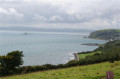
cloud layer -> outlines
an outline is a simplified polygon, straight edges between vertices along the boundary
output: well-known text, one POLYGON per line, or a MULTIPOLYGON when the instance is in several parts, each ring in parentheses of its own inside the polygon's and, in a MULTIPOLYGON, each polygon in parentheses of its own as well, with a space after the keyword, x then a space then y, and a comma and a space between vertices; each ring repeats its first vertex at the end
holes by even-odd
POLYGON ((97 29, 116 28, 120 28, 120 0, 0 0, 0 25, 3 26, 26 26, 33 27, 52 28, 64 28, 87 29, 97 29))

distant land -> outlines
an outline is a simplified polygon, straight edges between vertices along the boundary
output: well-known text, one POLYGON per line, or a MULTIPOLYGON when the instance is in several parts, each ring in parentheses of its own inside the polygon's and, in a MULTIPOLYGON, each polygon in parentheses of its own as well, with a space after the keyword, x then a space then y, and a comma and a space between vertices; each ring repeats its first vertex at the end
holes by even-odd
POLYGON ((4 31, 2 30, 9 31, 32 31, 45 32, 80 32, 84 33, 88 32, 89 33, 94 31, 95 30, 91 30, 87 29, 89 30, 83 29, 58 29, 44 28, 40 28, 26 27, 19 27, 15 26, 17 27, 0 27, 0 32, 1 30, 4 31))
POLYGON ((120 40, 120 29, 103 29, 105 30, 100 30, 89 33, 91 34, 87 37, 89 38, 96 39, 109 40, 120 40))

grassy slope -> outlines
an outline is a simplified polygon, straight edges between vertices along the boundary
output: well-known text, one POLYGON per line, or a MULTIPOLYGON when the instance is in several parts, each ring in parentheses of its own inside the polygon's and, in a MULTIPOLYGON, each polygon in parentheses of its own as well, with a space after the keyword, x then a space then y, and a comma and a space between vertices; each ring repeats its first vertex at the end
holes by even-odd
POLYGON ((79 58, 81 59, 87 57, 85 56, 94 55, 96 53, 101 53, 101 51, 96 51, 98 52, 87 53, 89 54, 78 54, 79 58))
POLYGON ((104 29, 100 30, 97 30, 102 32, 109 31, 113 31, 113 30, 117 32, 120 32, 120 29, 104 29))
POLYGON ((26 74, 13 76, 3 77, 0 78, 1 79, 107 79, 105 78, 106 72, 106 71, 111 70, 114 72, 114 76, 115 78, 113 79, 119 79, 120 77, 120 61, 118 61, 112 64, 107 62, 98 64, 83 66, 73 67, 64 69, 52 70, 42 72, 38 72, 26 74))
POLYGON ((120 29, 103 29, 103 31, 110 30, 115 30, 116 32, 120 32, 120 29))

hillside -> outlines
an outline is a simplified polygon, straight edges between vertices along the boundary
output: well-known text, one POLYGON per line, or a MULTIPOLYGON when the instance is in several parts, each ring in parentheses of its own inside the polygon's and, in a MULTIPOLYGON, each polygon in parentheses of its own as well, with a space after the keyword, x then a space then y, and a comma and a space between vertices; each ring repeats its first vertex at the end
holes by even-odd
POLYGON ((108 62, 97 64, 82 66, 73 67, 69 68, 62 69, 52 70, 40 72, 36 72, 27 74, 12 76, 5 77, 1 77, 0 79, 106 79, 106 71, 111 70, 114 72, 114 79, 119 79, 120 77, 120 61, 117 61, 113 63, 108 63, 108 62))
POLYGON ((91 51, 91 52, 86 54, 85 52, 83 53, 78 53, 79 59, 82 59, 87 57, 88 56, 92 56, 97 53, 99 53, 99 54, 103 52, 99 51, 96 52, 92 51, 91 51))
POLYGON ((120 60, 120 52, 119 54, 120 50, 120 40, 113 40, 115 41, 110 41, 106 43, 102 46, 99 46, 99 47, 92 51, 88 51, 84 52, 85 51, 81 52, 78 52, 79 60, 80 58, 79 62, 85 61, 83 62, 87 64, 88 62, 89 64, 94 63, 98 63, 107 61, 112 62, 116 61, 117 59, 117 61, 120 60))
POLYGON ((107 40, 111 40, 112 39, 113 40, 120 39, 120 29, 106 29, 104 30, 100 30, 90 33, 91 34, 87 37, 94 39, 98 39, 107 40))

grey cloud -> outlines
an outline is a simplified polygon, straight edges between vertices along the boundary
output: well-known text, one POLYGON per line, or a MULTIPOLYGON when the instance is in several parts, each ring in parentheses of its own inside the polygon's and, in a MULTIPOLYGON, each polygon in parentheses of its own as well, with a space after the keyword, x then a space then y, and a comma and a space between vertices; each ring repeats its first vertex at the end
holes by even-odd
POLYGON ((60 24, 64 26, 62 27, 73 28, 83 28, 84 25, 84 28, 110 28, 115 27, 116 29, 116 25, 119 29, 120 25, 120 19, 117 17, 120 16, 120 0, 67 0, 50 0, 46 1, 40 0, 22 0, 18 1, 14 0, 0 0, 0 14, 2 19, 0 19, 0 24, 21 24, 21 23, 25 25, 30 24, 34 25, 35 24, 42 25, 43 23, 50 24, 52 23, 56 25, 56 24, 60 25, 60 24), (7 15, 11 14, 11 16, 7 17, 6 18, 5 14, 7 15), (13 15, 17 16, 14 18, 13 19, 13 15), (23 18, 21 19, 19 19, 20 17, 17 17, 20 16, 23 18), (10 9, 11 7, 11 11, 10 9))

